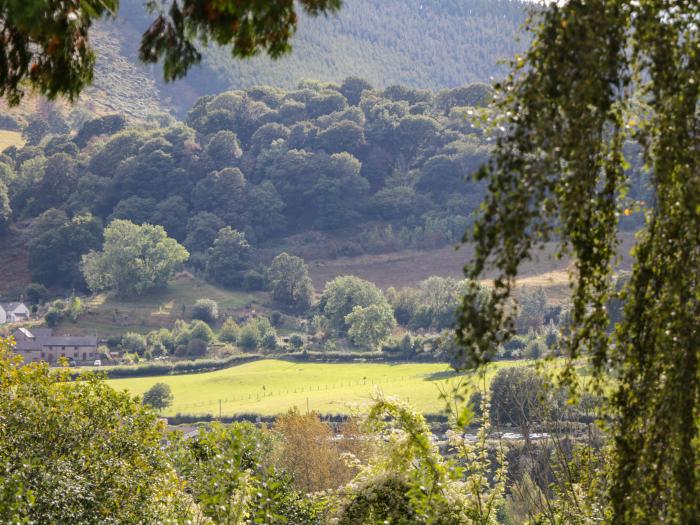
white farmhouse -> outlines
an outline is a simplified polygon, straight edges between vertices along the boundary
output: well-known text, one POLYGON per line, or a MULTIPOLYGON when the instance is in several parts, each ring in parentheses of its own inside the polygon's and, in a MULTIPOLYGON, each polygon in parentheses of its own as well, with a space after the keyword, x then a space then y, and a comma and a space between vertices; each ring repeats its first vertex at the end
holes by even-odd
POLYGON ((13 323, 28 320, 31 313, 24 303, 18 302, 14 302, 12 303, 0 303, 0 324, 13 323))

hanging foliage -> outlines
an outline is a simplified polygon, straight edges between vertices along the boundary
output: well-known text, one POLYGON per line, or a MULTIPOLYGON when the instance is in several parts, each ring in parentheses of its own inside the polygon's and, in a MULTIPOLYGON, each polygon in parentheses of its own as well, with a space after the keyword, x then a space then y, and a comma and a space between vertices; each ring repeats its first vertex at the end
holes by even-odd
POLYGON ((488 181, 489 193, 476 226, 464 239, 475 243, 476 252, 464 273, 475 282, 489 267, 499 270, 488 306, 476 304, 477 285, 465 295, 460 317, 461 365, 467 367, 485 363, 513 329, 512 296, 519 265, 546 241, 558 241, 561 256, 571 256, 575 264, 572 274, 572 330, 568 341, 569 361, 560 379, 574 384, 574 359, 590 358, 600 388, 605 377, 615 377, 616 389, 610 400, 614 457, 609 495, 611 523, 696 523, 700 514, 700 205, 700 112, 698 106, 700 78, 700 3, 694 0, 572 0, 548 5, 531 20, 535 38, 528 52, 514 61, 512 75, 502 84, 497 104, 499 136, 492 159, 476 176, 488 181), (638 237, 631 280, 621 293, 626 302, 623 319, 611 334, 606 306, 612 295, 612 275, 618 253, 618 219, 628 210, 625 198, 629 175, 622 147, 632 140, 641 146, 654 196, 646 211, 646 225, 638 237))

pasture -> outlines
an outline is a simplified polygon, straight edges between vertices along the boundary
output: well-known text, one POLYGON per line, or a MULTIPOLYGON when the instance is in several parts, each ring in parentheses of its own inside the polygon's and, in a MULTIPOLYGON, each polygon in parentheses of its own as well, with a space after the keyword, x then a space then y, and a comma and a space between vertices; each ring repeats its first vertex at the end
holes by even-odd
MULTIPOLYGON (((441 390, 449 390, 460 382, 474 386, 478 378, 454 373, 445 363, 348 363, 344 364, 304 363, 269 359, 253 362, 209 373, 120 379, 107 381, 112 387, 141 395, 156 383, 163 382, 170 386, 174 396, 174 404, 162 413, 167 417, 178 413, 197 415, 219 415, 219 404, 221 400, 221 414, 227 416, 243 413, 256 413, 262 415, 277 415, 295 406, 303 410, 314 410, 324 414, 352 412, 353 408, 370 403, 375 392, 379 390, 388 396, 395 396, 408 402, 424 413, 438 413, 444 409, 444 402, 439 398, 441 390)), ((493 375, 498 367, 522 365, 525 361, 497 363, 491 366, 486 381, 493 375)))
POLYGON ((144 296, 127 299, 117 298, 110 294, 102 293, 94 295, 85 301, 86 311, 75 323, 65 318, 58 326, 56 330, 59 334, 88 335, 96 334, 102 337, 122 334, 129 331, 144 333, 163 327, 170 329, 176 320, 189 317, 191 307, 198 299, 207 298, 215 300, 218 304, 221 318, 224 319, 228 316, 235 316, 238 311, 258 306, 267 300, 267 294, 261 293, 235 292, 216 287, 199 279, 184 275, 171 280, 166 289, 154 291, 144 296))

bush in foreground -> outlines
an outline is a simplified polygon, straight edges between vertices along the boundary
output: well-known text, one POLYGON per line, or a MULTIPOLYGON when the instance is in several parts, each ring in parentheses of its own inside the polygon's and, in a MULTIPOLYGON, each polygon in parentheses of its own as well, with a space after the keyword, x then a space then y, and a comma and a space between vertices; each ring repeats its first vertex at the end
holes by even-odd
POLYGON ((0 523, 179 523, 193 518, 191 498, 181 490, 181 484, 168 458, 159 445, 163 432, 155 414, 126 393, 115 391, 93 375, 65 387, 65 374, 51 372, 45 364, 20 365, 22 361, 11 356, 9 342, 0 340, 0 500, 0 523))

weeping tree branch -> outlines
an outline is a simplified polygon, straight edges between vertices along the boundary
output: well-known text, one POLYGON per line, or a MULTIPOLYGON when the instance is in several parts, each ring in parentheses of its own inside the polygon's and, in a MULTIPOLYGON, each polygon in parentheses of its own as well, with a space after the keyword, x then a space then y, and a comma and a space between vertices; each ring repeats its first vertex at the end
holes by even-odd
POLYGON ((574 0, 549 6, 533 18, 535 38, 528 52, 513 63, 513 73, 501 87, 496 106, 504 125, 491 161, 476 176, 488 181, 489 193, 474 229, 464 239, 475 244, 475 257, 465 268, 465 275, 475 283, 487 269, 498 269, 494 292, 485 307, 476 303, 476 284, 465 295, 459 319, 460 360, 462 367, 478 366, 492 359, 496 348, 514 331, 510 305, 519 265, 547 240, 558 240, 560 256, 571 256, 576 266, 572 276, 572 330, 567 342, 569 361, 559 376, 563 383, 574 385, 574 360, 585 358, 591 362, 600 392, 605 377, 615 377, 616 392, 609 398, 615 451, 609 500, 612 523, 696 523, 700 512, 700 413, 700 290, 700 153, 698 95, 700 80, 700 3, 688 0, 574 0), (626 302, 623 320, 611 334, 607 309, 617 248, 618 215, 630 179, 622 147, 631 140, 641 145, 656 199, 647 211, 647 226, 638 239, 631 281, 623 291, 626 302))

